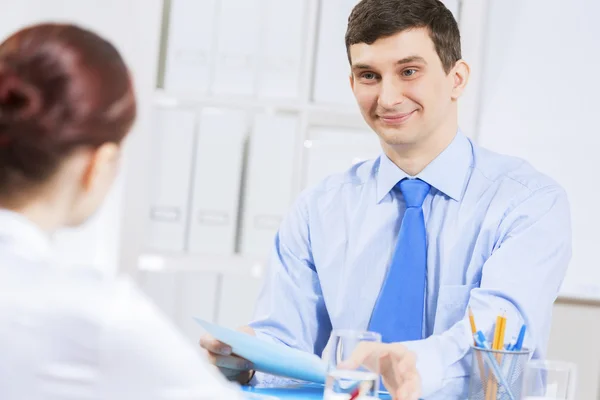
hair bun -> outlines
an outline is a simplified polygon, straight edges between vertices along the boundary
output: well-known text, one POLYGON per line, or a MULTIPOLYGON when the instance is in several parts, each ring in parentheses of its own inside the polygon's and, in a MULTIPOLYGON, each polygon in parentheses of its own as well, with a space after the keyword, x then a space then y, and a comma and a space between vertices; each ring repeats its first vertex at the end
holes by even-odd
POLYGON ((5 123, 26 120, 36 115, 41 111, 42 105, 42 95, 39 89, 29 82, 20 77, 16 71, 5 63, 0 60, 0 122, 5 123))

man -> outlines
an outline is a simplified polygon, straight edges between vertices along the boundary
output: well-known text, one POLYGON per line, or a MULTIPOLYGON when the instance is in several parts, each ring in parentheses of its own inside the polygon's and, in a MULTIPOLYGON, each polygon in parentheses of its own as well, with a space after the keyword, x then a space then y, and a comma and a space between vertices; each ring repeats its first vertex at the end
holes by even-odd
MULTIPOLYGON (((408 354, 407 349, 417 354, 417 369, 421 376, 423 398, 466 398, 470 368, 469 349, 473 342, 467 309, 472 308, 479 329, 491 335, 496 317, 504 312, 507 318, 506 339, 516 335, 522 324, 527 324, 526 347, 533 350, 533 358, 545 357, 553 305, 571 255, 570 209, 563 189, 522 160, 489 152, 472 143, 457 127, 457 104, 469 78, 469 67, 461 58, 459 29, 450 11, 438 0, 362 0, 349 15, 346 43, 351 69, 350 83, 364 118, 380 139, 383 153, 378 159, 362 163, 341 174, 332 176, 302 194, 278 231, 267 279, 257 304, 256 317, 246 330, 266 339, 318 354, 324 351, 331 329, 343 328, 376 330, 399 353, 408 354)), ((202 339, 214 361, 230 379, 248 380, 252 374, 243 369, 239 359, 217 354, 214 339, 202 339)), ((271 379, 258 373, 253 381, 271 379)))

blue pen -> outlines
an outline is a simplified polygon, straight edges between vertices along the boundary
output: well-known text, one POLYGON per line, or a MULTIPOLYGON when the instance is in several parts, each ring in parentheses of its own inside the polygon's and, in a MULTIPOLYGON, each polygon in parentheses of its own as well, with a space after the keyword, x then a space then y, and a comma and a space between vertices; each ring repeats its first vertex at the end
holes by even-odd
POLYGON ((511 351, 513 350, 516 343, 516 338, 513 336, 512 340, 505 346, 505 350, 507 351, 511 351))
POLYGON ((516 351, 520 351, 522 348, 523 343, 526 330, 526 326, 527 325, 523 324, 520 330, 517 341, 514 347, 515 352, 516 351))
MULTIPOLYGON (((496 360, 491 352, 485 352, 486 356, 489 366, 497 381, 499 383, 505 388, 507 394, 511 400, 516 400, 506 381, 496 360)), ((488 343, 483 332, 479 331, 473 336, 478 347, 489 350, 490 348, 488 343)))
MULTIPOLYGON (((526 330, 526 326, 527 325, 523 324, 520 330, 517 340, 513 346, 512 345, 511 351, 521 351, 524 340, 524 338, 526 330)), ((507 375, 509 379, 512 379, 516 366, 517 357, 520 357, 516 355, 512 355, 513 358, 507 375)))

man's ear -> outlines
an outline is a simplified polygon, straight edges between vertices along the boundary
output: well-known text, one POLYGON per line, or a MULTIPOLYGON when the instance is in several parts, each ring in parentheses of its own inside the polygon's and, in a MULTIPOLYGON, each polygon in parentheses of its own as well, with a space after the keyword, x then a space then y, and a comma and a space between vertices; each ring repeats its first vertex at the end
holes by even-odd
POLYGON ((465 89, 469 79, 470 73, 470 67, 463 59, 458 60, 453 68, 450 72, 451 77, 453 80, 452 99, 457 100, 461 96, 465 89))

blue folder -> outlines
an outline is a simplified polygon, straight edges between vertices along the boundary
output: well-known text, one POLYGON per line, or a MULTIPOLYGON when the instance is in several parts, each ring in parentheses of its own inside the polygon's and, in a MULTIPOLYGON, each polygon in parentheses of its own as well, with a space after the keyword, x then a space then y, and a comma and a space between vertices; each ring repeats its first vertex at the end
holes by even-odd
POLYGON ((282 344, 274 343, 234 330, 223 327, 198 318, 194 318, 208 333, 220 341, 231 346, 233 353, 252 362, 255 370, 270 374, 298 380, 323 384, 325 380, 327 367, 325 362, 316 355, 291 348, 282 344))

